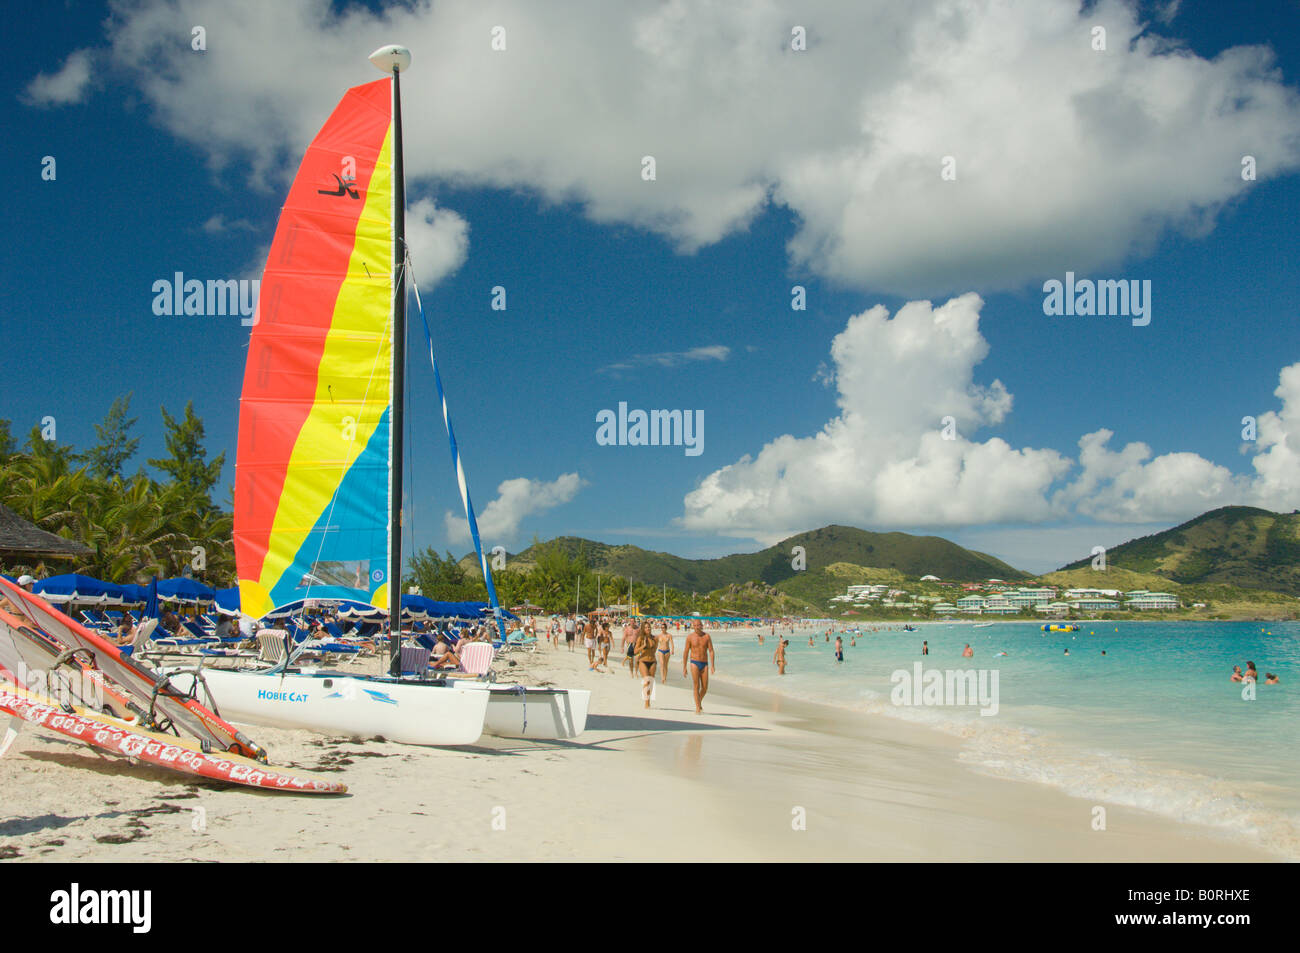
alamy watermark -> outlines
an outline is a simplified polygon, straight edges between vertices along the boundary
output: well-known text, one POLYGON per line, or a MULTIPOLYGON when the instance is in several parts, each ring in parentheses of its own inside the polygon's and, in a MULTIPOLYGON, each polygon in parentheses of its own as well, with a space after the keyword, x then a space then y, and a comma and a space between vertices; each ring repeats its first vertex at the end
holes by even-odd
POLYGON ((596 413, 596 443, 601 446, 684 446, 685 456, 699 456, 703 451, 703 410, 628 410, 628 403, 620 401, 617 412, 606 408, 596 413))
POLYGON ((50 894, 51 907, 49 917, 51 923, 57 925, 91 924, 96 925, 113 924, 130 926, 135 934, 149 933, 151 929, 152 891, 147 889, 117 890, 84 890, 74 881, 68 890, 56 890, 50 894))
POLYGON ((213 280, 186 279, 182 272, 176 272, 172 279, 157 279, 152 286, 154 297, 152 306, 155 316, 214 316, 239 315, 245 319, 242 324, 249 327, 257 305, 260 286, 260 279, 233 279, 213 280))
POLYGON ((999 670, 963 670, 925 670, 918 660, 911 671, 904 669, 895 670, 891 676, 891 702, 897 706, 980 706, 980 716, 997 715, 999 708, 999 670))
POLYGON ((1151 280, 1125 279, 1076 279, 1074 272, 1066 272, 1065 281, 1050 279, 1042 285, 1044 294, 1043 313, 1049 316, 1131 316, 1133 326, 1147 326, 1151 319, 1151 280))
POLYGON ((52 672, 42 669, 30 668, 20 660, 14 673, 14 681, 21 687, 39 696, 55 702, 61 706, 79 705, 96 710, 102 710, 104 703, 104 686, 101 672, 73 666, 63 667, 52 672))

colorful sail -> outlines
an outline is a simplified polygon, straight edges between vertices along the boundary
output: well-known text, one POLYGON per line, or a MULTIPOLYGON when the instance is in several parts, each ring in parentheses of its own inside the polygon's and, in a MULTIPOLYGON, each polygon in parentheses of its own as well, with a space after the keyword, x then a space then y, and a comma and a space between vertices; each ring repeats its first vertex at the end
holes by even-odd
POLYGON ((251 334, 241 401, 235 487, 234 542, 242 611, 257 618, 279 606, 307 599, 350 599, 388 608, 389 497, 393 270, 393 130, 390 81, 385 79, 350 89, 307 150, 282 211, 261 283, 257 314, 251 334))

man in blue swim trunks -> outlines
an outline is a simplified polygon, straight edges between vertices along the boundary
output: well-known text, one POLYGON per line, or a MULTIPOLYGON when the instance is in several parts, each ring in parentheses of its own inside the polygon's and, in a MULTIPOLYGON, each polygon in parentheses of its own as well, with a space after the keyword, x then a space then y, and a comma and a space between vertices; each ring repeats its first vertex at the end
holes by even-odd
POLYGON ((702 701, 707 692, 710 672, 716 671, 716 657, 711 637, 703 631, 702 621, 695 619, 691 631, 686 638, 683 657, 683 675, 689 674, 692 679, 696 714, 702 714, 702 701))

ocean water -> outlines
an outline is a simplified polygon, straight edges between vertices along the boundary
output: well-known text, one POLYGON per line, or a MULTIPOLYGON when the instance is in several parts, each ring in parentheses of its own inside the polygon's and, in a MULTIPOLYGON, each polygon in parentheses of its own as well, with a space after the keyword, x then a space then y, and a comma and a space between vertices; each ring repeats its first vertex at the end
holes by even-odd
POLYGON ((1109 622, 1081 623, 1077 633, 1043 633, 1035 623, 997 622, 981 629, 969 623, 919 625, 915 632, 902 632, 900 624, 859 624, 856 647, 845 632, 843 664, 834 661, 834 632, 826 643, 825 629, 788 631, 787 674, 780 677, 771 661, 775 643, 768 629, 760 646, 752 629, 715 634, 719 678, 841 708, 921 723, 962 739, 960 758, 978 771, 1043 784, 1104 804, 1119 804, 1202 825, 1293 860, 1300 859, 1300 623, 1247 623, 1109 622), (997 673, 997 714, 981 716, 978 704, 898 706, 892 697, 895 671, 911 673, 919 660, 925 670, 984 670, 997 673), (1230 682, 1231 667, 1253 660, 1261 675, 1254 700, 1243 700, 1241 683, 1230 682), (1263 685, 1264 672, 1277 673, 1282 684, 1263 685), (960 656, 966 642, 974 649, 973 659, 960 656), (922 640, 929 641, 930 655, 920 656, 922 640))

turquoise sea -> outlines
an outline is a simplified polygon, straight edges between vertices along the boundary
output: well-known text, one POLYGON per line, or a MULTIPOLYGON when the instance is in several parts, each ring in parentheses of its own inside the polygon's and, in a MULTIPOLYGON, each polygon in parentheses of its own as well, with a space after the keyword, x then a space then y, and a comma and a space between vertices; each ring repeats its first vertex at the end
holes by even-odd
POLYGON ((771 660, 775 644, 768 629, 760 646, 753 629, 717 634, 718 675, 742 684, 847 709, 924 723, 962 739, 960 758, 975 769, 1000 776, 1046 784, 1076 796, 1148 810, 1177 820, 1203 824, 1293 859, 1300 859, 1300 623, 1082 622, 1077 633, 1043 633, 1035 623, 1001 622, 979 629, 968 623, 918 625, 916 632, 902 632, 900 624, 858 624, 856 647, 844 632, 844 663, 834 661, 834 633, 825 641, 826 628, 789 630, 787 675, 779 677, 771 660), (913 672, 918 660, 925 670, 982 670, 997 671, 998 714, 982 717, 976 705, 899 706, 890 699, 895 671, 913 672), (1254 661, 1261 675, 1253 700, 1243 700, 1243 685, 1229 680, 1233 665, 1254 661), (1277 673, 1280 685, 1264 685, 1264 672, 1277 673), (973 659, 960 656, 966 642, 974 649, 973 659), (922 640, 929 642, 930 655, 920 656, 922 640))

